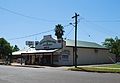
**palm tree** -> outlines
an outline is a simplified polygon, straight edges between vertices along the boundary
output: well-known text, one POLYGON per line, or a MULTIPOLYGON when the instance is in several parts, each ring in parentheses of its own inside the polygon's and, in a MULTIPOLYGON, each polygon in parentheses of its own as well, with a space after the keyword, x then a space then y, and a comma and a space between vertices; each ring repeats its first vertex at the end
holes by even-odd
POLYGON ((63 36, 65 31, 63 29, 65 28, 60 24, 59 24, 55 26, 55 35, 57 36, 58 42, 62 42, 62 45, 61 45, 63 49, 63 37, 61 36, 63 36))
POLYGON ((62 37, 64 34, 64 29, 63 31, 64 27, 60 24, 59 24, 55 26, 55 34, 57 37, 57 39, 62 39, 62 37))

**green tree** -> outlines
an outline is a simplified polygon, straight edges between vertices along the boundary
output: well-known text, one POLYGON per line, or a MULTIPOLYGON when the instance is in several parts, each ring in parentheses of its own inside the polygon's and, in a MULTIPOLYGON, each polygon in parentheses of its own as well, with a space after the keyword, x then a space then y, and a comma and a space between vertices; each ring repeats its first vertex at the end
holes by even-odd
POLYGON ((110 38, 106 38, 104 43, 103 44, 104 46, 110 49, 110 52, 116 55, 116 61, 117 63, 119 56, 120 58, 120 39, 117 37, 114 38, 116 39, 110 38))
POLYGON ((8 59, 12 53, 12 49, 10 45, 11 44, 7 42, 4 38, 0 38, 0 57, 3 59, 8 59))
POLYGON ((12 52, 19 51, 20 50, 16 44, 14 47, 12 45, 12 52))
POLYGON ((64 34, 64 29, 63 31, 64 27, 60 24, 59 24, 55 26, 55 34, 57 37, 57 39, 62 39, 62 37, 64 34))

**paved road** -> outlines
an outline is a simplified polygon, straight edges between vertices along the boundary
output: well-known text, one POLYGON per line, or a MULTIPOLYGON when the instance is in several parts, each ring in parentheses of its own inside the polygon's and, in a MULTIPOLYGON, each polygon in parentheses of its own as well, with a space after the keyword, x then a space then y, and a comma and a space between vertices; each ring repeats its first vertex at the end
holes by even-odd
POLYGON ((43 68, 32 68, 18 67, 4 66, 0 66, 0 83, 120 83, 120 74, 104 73, 97 73, 85 72, 81 72, 67 71, 62 68, 49 68, 51 67, 43 68))

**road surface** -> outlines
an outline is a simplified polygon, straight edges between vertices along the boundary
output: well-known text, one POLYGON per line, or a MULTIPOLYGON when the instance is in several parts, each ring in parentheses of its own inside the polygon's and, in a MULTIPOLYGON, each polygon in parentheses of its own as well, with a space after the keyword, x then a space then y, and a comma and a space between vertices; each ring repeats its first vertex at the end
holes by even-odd
POLYGON ((34 68, 20 67, 4 66, 0 65, 0 83, 120 83, 120 74, 104 73, 99 73, 83 72, 67 71, 62 68, 49 67, 41 68, 34 68))

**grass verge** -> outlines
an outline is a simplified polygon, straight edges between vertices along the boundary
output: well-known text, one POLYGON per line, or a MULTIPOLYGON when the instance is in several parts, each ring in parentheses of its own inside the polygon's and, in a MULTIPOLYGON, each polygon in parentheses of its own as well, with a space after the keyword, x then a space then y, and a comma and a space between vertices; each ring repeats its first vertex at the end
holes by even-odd
POLYGON ((106 73, 120 73, 120 66, 116 65, 111 65, 109 66, 89 66, 83 67, 71 68, 67 69, 69 70, 76 71, 80 71, 93 72, 106 73))
POLYGON ((99 67, 103 67, 114 68, 120 68, 120 64, 110 64, 112 65, 101 66, 99 67))

